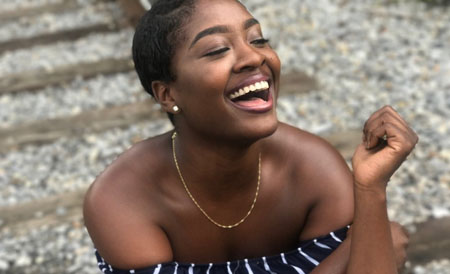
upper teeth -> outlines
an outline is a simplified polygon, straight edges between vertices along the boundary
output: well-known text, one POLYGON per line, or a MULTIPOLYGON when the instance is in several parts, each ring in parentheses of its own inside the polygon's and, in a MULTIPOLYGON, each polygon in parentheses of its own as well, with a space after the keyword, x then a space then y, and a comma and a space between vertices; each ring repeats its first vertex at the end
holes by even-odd
POLYGON ((234 99, 238 97, 246 94, 250 92, 255 92, 269 88, 269 83, 266 81, 261 81, 256 83, 242 88, 235 92, 230 95, 229 94, 230 99, 234 99))

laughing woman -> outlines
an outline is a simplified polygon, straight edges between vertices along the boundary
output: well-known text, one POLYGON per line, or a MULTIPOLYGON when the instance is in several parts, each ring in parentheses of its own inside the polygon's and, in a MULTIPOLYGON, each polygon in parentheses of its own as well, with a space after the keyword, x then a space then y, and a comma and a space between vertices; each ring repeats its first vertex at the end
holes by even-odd
POLYGON ((396 273, 404 258, 405 235, 398 226, 389 224, 386 207, 386 185, 390 178, 416 144, 417 136, 391 107, 384 107, 373 114, 364 126, 363 140, 353 156, 353 173, 337 151, 319 137, 279 122, 276 115, 276 103, 279 89, 280 61, 262 34, 259 23, 238 0, 167 0, 157 2, 143 18, 137 28, 133 43, 133 55, 137 71, 144 87, 159 103, 168 114, 174 125, 174 130, 138 143, 115 160, 96 180, 86 195, 84 210, 86 226, 95 245, 100 268, 105 273, 396 273))

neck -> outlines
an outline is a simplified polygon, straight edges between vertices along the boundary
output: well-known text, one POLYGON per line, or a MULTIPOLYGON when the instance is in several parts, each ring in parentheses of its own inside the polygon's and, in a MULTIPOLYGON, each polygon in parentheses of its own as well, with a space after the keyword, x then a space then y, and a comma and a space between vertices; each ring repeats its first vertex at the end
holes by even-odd
POLYGON ((262 149, 262 145, 263 141, 234 143, 230 141, 226 142, 216 138, 199 138, 183 131, 178 132, 174 143, 175 147, 177 160, 179 164, 182 175, 189 186, 197 192, 204 193, 216 199, 223 197, 229 197, 230 194, 254 188, 258 175, 258 159, 262 149))

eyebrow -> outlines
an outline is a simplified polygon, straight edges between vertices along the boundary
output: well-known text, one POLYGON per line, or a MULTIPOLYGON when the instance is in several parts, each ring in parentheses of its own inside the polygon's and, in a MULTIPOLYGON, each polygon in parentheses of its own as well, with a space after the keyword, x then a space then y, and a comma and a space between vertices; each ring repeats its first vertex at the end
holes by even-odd
MULTIPOLYGON (((206 36, 211 35, 218 33, 225 33, 230 32, 230 31, 229 27, 223 25, 219 25, 209 28, 208 28, 198 33, 195 37, 189 48, 192 48, 196 42, 197 42, 201 39, 206 36)), ((260 24, 258 20, 254 18, 251 18, 247 20, 243 23, 244 29, 247 29, 253 26, 253 25, 260 24)))

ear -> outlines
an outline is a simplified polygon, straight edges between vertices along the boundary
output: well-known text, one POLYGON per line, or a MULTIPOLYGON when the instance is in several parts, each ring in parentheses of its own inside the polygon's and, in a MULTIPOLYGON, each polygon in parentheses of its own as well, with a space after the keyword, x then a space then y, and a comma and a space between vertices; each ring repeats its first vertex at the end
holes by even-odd
POLYGON ((173 96, 173 91, 172 87, 168 84, 162 81, 157 80, 152 82, 152 86, 153 94, 156 100, 161 106, 164 111, 167 112, 171 113, 176 114, 176 111, 173 110, 173 108, 176 104, 175 100, 173 96))

